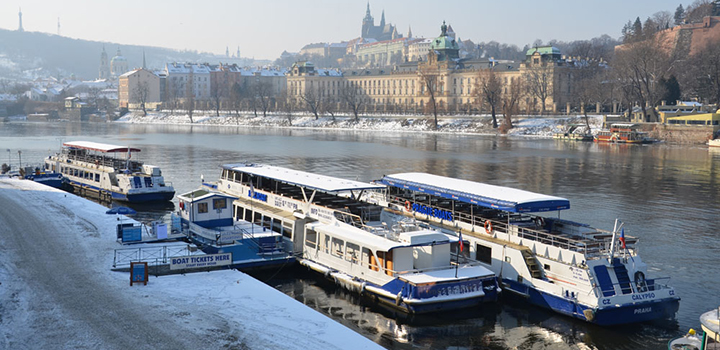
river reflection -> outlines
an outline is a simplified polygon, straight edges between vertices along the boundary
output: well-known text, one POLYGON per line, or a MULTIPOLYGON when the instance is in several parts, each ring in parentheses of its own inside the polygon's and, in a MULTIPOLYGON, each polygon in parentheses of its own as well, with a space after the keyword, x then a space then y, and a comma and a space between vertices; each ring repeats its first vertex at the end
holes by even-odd
MULTIPOLYGON (((676 322, 605 328, 596 327, 524 304, 505 300, 500 305, 469 311, 472 316, 406 320, 374 306, 311 275, 271 279, 268 283, 390 349, 421 348, 462 349, 663 349, 670 338, 697 326, 699 314, 720 305, 720 286, 716 269, 720 248, 717 219, 720 213, 720 152, 699 146, 598 144, 537 139, 447 134, 429 135, 420 133, 273 129, 233 127, 57 123, 0 123, 0 150, 11 149, 4 155, 15 167, 18 161, 17 150, 22 150, 23 163, 40 163, 49 153, 59 150, 62 141, 82 140, 130 145, 141 148, 140 159, 161 168, 167 181, 171 181, 179 193, 198 188, 201 176, 210 181, 218 177, 220 164, 243 162, 264 163, 363 181, 378 179, 387 174, 406 172, 426 172, 565 197, 571 201, 571 209, 559 213, 562 218, 583 222, 602 229, 611 230, 616 217, 624 221, 626 234, 639 237, 639 253, 654 277, 668 277, 682 299, 676 322)), ((173 208, 155 208, 141 212, 149 221, 166 217, 173 208)))

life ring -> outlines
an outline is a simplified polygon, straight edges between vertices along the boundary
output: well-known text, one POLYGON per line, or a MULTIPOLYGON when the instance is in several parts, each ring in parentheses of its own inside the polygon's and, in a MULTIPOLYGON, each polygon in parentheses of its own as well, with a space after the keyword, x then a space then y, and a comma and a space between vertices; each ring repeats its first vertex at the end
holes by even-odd
POLYGON ((643 272, 639 271, 638 270, 635 274, 635 282, 638 292, 642 293, 647 291, 647 285, 645 277, 643 272))
POLYGON ((535 222, 537 227, 541 228, 545 226, 545 221, 543 217, 539 217, 539 216, 535 218, 535 222))
POLYGON ((406 200, 405 203, 405 207, 407 211, 411 211, 411 204, 410 202, 406 200))
POLYGON ((488 220, 486 220, 484 226, 484 228, 487 234, 491 234, 493 227, 492 222, 491 222, 488 220))

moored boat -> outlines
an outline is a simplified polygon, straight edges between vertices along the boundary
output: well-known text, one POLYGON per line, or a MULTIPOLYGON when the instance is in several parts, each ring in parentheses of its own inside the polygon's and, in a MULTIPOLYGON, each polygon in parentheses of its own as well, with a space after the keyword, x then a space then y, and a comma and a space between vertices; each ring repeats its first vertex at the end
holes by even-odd
POLYGON ((720 139, 710 139, 712 140, 708 140, 708 146, 711 147, 720 147, 720 139))
POLYGON ((666 284, 668 278, 648 278, 648 268, 638 254, 636 238, 624 234, 624 228, 617 221, 612 231, 597 229, 588 225, 558 218, 561 210, 570 208, 570 202, 564 198, 422 173, 404 173, 384 176, 378 183, 388 185, 386 193, 368 198, 392 209, 398 218, 410 217, 427 222, 447 232, 460 231, 469 244, 466 250, 471 258, 485 263, 500 279, 505 292, 522 298, 533 304, 570 316, 600 325, 612 325, 670 318, 675 316, 680 300, 674 289, 666 284), (532 214, 557 210, 557 218, 532 214))
POLYGON ((249 269, 264 268, 285 264, 294 261, 293 257, 285 251, 281 234, 252 223, 245 221, 234 221, 232 215, 232 202, 235 197, 200 189, 178 195, 180 211, 179 209, 180 230, 194 243, 207 254, 220 254, 231 253, 231 267, 243 270, 249 269))
POLYGON ((594 137, 589 130, 585 130, 585 131, 581 133, 577 131, 586 126, 582 124, 569 124, 566 132, 553 133, 553 139, 567 140, 574 141, 593 141, 594 137))
POLYGON ((668 350, 715 350, 720 349, 720 308, 703 313, 700 318, 702 334, 698 335, 694 329, 690 329, 688 333, 682 337, 674 339, 668 342, 668 350))
POLYGON ((639 125, 635 124, 621 123, 616 123, 611 125, 609 130, 600 130, 595 137, 595 142, 622 143, 644 144, 657 142, 657 140, 649 137, 647 133, 639 131, 638 130, 639 125))
POLYGON ((95 197, 101 200, 113 200, 131 202, 170 201, 176 192, 170 183, 165 182, 159 167, 144 164, 132 159, 132 154, 141 151, 136 148, 83 141, 64 142, 62 151, 45 159, 46 170, 61 173, 66 183, 78 194, 95 197))
POLYGON ((41 167, 25 167, 20 169, 20 175, 24 178, 30 180, 55 188, 61 188, 63 181, 63 177, 60 173, 47 169, 41 169, 41 167))
POLYGON ((324 275, 346 289, 368 296, 373 300, 407 313, 422 313, 455 309, 496 300, 499 290, 495 275, 485 267, 459 260, 459 256, 451 254, 451 245, 457 245, 458 238, 405 221, 390 226, 383 225, 381 218, 383 207, 361 200, 369 191, 382 190, 385 186, 348 180, 266 165, 248 164, 224 165, 221 177, 215 185, 205 184, 224 193, 239 197, 232 204, 237 221, 243 219, 283 234, 286 244, 298 256, 298 261, 305 266, 324 275))

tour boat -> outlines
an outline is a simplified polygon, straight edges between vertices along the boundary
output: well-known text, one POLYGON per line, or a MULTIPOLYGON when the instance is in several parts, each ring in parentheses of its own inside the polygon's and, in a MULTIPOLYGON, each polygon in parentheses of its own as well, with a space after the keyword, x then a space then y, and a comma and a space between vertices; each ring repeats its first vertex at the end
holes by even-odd
MULTIPOLYGON (((464 240, 469 243, 465 250, 469 257, 484 263, 498 276, 505 293, 519 296, 534 304, 583 320, 600 325, 614 325, 675 317, 680 299, 673 288, 666 284, 668 278, 648 278, 648 267, 638 254, 636 238, 625 235, 623 225, 616 221, 612 231, 597 229, 581 223, 560 219, 560 211, 571 208, 569 201, 564 198, 539 194, 521 190, 422 173, 404 173, 385 176, 375 183, 387 185, 386 192, 372 192, 367 199, 392 209, 392 213, 399 218, 409 217, 427 222, 447 233, 460 232, 464 240), (557 210, 557 218, 532 214, 557 210)), ((388 226, 393 220, 386 219, 388 226)))
POLYGON ((668 350, 715 350, 720 349, 720 308, 703 313, 700 318, 702 335, 698 335, 694 329, 690 329, 688 333, 682 337, 674 339, 668 342, 668 350))
POLYGON ((625 143, 635 143, 640 144, 657 142, 658 140, 648 137, 646 132, 641 132, 637 130, 637 124, 615 123, 617 124, 612 124, 609 130, 600 130, 595 137, 595 142, 625 143))
POLYGON ((200 189, 178 195, 179 208, 180 231, 207 254, 220 254, 231 253, 231 267, 243 270, 251 268, 266 268, 285 264, 294 261, 293 257, 285 252, 281 234, 249 222, 233 220, 231 204, 235 197, 200 189))
POLYGON ((72 187, 73 191, 78 194, 95 197, 101 200, 113 200, 131 202, 168 201, 176 194, 171 184, 165 182, 159 167, 144 164, 131 158, 133 153, 140 152, 140 149, 85 141, 64 142, 62 151, 45 159, 46 170, 61 173, 65 182, 72 187))
POLYGON ((459 260, 460 256, 451 254, 451 246, 458 243, 458 238, 406 221, 389 226, 383 224, 380 218, 384 208, 362 200, 368 192, 382 189, 386 186, 342 179, 272 166, 251 164, 223 165, 223 171, 218 183, 205 185, 227 194, 238 197, 233 203, 236 220, 245 220, 282 234, 289 249, 293 251, 301 264, 321 273, 345 288, 368 297, 377 302, 408 313, 424 313, 468 307, 497 299, 500 290, 495 276, 489 268, 459 260))
POLYGON ((712 140, 708 140, 708 146, 711 147, 720 147, 720 139, 710 139, 712 140))

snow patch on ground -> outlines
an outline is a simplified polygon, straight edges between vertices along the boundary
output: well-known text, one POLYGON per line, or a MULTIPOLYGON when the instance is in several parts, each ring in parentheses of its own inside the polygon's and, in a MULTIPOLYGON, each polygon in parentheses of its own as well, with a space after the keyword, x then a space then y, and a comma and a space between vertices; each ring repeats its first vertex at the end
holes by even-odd
MULTIPOLYGON (((114 292, 112 297, 147 313, 154 313, 153 317, 167 320, 166 329, 198 336, 198 340, 211 348, 274 349, 380 349, 379 345, 274 289, 243 273, 231 270, 156 277, 151 276, 148 285, 129 286, 129 273, 111 272, 114 249, 124 247, 116 242, 115 229, 119 217, 105 214, 106 208, 96 203, 31 181, 0 177, 0 191, 18 191, 27 205, 48 205, 46 212, 38 213, 49 223, 55 222, 59 228, 67 223, 77 228, 74 232, 51 232, 53 225, 48 226, 48 234, 60 234, 73 235, 72 243, 55 249, 66 249, 83 258, 88 270, 75 272, 91 275, 114 292)), ((30 289, 26 282, 14 277, 18 262, 11 259, 12 252, 0 252, 0 344, 11 344, 27 333, 38 320, 31 319, 37 312, 31 310, 43 306, 43 298, 30 289)), ((66 317, 67 310, 57 308, 42 311, 70 325, 77 320, 66 317)), ((79 348, 104 346, 93 340, 78 338, 75 345, 79 348)), ((19 232, 0 232, 3 236, 19 232)), ((31 337, 43 337, 42 333, 31 337)), ((70 297, 83 298, 79 295, 70 297)))
MULTIPOLYGON (((282 115, 278 114, 270 114, 266 117, 249 113, 211 115, 194 115, 192 119, 186 114, 163 112, 148 112, 147 116, 134 112, 121 117, 117 122, 127 123, 150 124, 204 125, 223 126, 294 128, 382 131, 408 132, 449 133, 496 135, 499 130, 492 128, 492 119, 489 115, 475 116, 443 116, 438 119, 438 130, 434 130, 434 118, 427 116, 414 116, 382 115, 375 117, 361 117, 357 120, 350 116, 323 116, 316 119, 314 116, 303 114, 282 115)), ((564 132, 570 124, 585 124, 585 118, 581 116, 530 116, 513 119, 514 126, 507 134, 513 136, 530 136, 551 138, 553 133, 564 132)), ((590 115, 588 119, 593 135, 601 128, 603 117, 599 115, 590 115)), ((583 126, 576 132, 582 132, 587 128, 583 126)), ((502 118, 498 116, 498 123, 502 118)))

